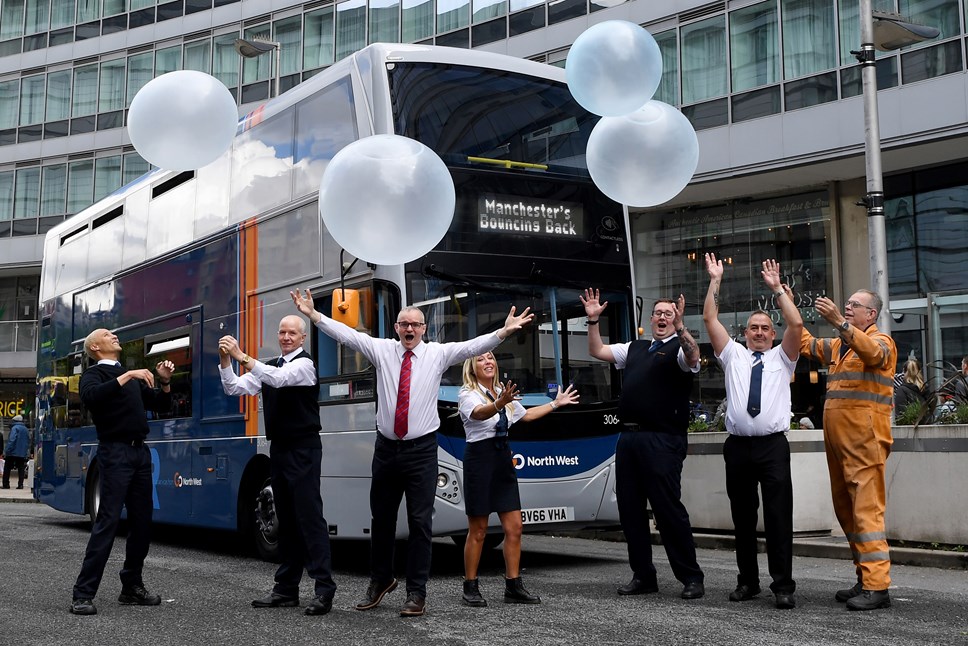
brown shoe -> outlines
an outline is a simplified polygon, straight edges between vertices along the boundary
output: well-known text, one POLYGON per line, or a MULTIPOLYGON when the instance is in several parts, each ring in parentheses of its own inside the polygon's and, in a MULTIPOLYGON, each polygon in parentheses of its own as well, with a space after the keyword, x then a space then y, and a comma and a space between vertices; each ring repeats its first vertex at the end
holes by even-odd
POLYGON ((392 579, 389 583, 381 583, 371 580, 367 590, 365 598, 356 604, 356 609, 362 611, 368 610, 374 608, 380 604, 384 596, 392 591, 396 588, 398 583, 396 579, 392 579))
POLYGON ((400 611, 400 615, 405 617, 416 616, 420 616, 424 615, 426 602, 424 597, 416 593, 410 592, 412 593, 408 593, 407 599, 400 611))

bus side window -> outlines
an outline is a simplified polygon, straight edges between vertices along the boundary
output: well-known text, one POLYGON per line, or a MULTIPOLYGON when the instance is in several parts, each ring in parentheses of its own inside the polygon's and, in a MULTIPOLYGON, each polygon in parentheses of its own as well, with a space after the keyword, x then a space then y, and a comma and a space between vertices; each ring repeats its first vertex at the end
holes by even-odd
MULTIPOLYGON (((172 406, 170 411, 159 414, 158 418, 179 418, 192 416, 192 352, 190 331, 186 329, 171 332, 161 336, 154 335, 143 342, 136 341, 132 343, 132 353, 137 352, 138 343, 145 349, 143 366, 154 372, 156 365, 163 360, 171 361, 175 366, 171 379, 171 388, 172 406)), ((155 384, 159 386, 157 373, 155 384)))

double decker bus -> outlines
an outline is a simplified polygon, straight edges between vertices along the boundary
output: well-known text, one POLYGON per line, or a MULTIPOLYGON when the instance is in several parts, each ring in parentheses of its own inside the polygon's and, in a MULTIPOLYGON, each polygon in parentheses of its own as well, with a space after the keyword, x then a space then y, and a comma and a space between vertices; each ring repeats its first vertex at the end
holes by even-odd
MULTIPOLYGON (((38 450, 34 496, 62 511, 95 516, 100 500, 96 431, 77 390, 87 360, 82 339, 95 328, 109 328, 121 338, 125 368, 151 367, 163 359, 175 362, 172 412, 149 419, 155 521, 193 527, 236 529, 251 537, 261 557, 277 555, 275 518, 260 400, 225 396, 219 381, 217 339, 230 333, 263 361, 278 355, 275 332, 279 319, 295 311, 288 294, 295 287, 312 288, 320 311, 330 311, 334 289, 356 290, 360 300, 356 328, 378 337, 391 337, 398 310, 406 303, 422 307, 427 319, 426 341, 462 341, 501 327, 511 304, 536 312, 534 324, 495 349, 502 377, 520 384, 525 407, 546 403, 558 388, 574 382, 582 403, 512 430, 511 443, 518 472, 526 531, 616 525, 614 450, 620 427, 616 412, 621 380, 613 367, 588 356, 584 312, 577 295, 586 286, 599 287, 610 304, 599 326, 609 343, 633 338, 634 313, 627 212, 594 187, 583 160, 587 139, 597 119, 571 98, 561 69, 511 57, 452 48, 376 44, 351 55, 241 119, 232 148, 209 166, 190 172, 153 170, 50 231, 46 237, 41 286, 42 317, 38 356, 38 450), (342 147, 365 136, 390 133, 410 137, 432 148, 445 162, 456 186, 456 212, 448 233, 428 255, 403 265, 379 266, 347 257, 324 228, 318 213, 318 188, 327 163, 342 147)), ((368 538, 368 503, 377 401, 376 372, 366 358, 311 328, 307 346, 317 362, 323 455, 321 488, 332 538, 368 538)), ((464 436, 456 405, 462 367, 454 365, 444 377, 440 391, 439 470, 433 532, 459 539, 467 532, 462 495, 464 436)), ((401 217, 421 218, 400 204, 401 217)))

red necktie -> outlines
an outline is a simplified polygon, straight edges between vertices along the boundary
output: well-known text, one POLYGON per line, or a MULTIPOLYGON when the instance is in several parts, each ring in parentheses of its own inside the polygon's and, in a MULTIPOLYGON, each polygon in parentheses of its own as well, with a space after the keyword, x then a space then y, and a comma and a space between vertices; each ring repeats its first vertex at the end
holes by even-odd
POLYGON ((397 402, 395 414, 394 431, 395 435, 401 439, 407 435, 408 431, 408 422, 410 391, 411 367, 411 359, 414 353, 410 350, 407 350, 404 355, 401 367, 399 381, 397 402))

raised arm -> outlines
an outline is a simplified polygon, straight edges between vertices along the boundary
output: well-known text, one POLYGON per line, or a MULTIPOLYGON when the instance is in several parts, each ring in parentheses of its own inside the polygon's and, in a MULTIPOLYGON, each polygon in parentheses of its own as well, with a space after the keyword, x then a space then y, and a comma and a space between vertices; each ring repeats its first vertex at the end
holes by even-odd
POLYGON ((306 289, 303 295, 297 287, 290 295, 298 311, 309 318, 312 324, 329 337, 363 354, 375 365, 379 365, 379 358, 376 351, 376 340, 372 337, 324 315, 315 308, 310 289, 306 289))
POLYGON ((588 319, 587 332, 589 351, 590 356, 615 364, 615 359, 610 348, 604 345, 601 338, 599 327, 599 320, 607 305, 607 301, 601 304, 599 289, 586 288, 583 297, 580 293, 579 298, 583 305, 588 319))
POLYGON ((534 314, 530 313, 530 307, 526 307, 524 311, 519 315, 515 315, 516 309, 513 305, 506 319, 504 327, 497 331, 498 336, 502 341, 515 332, 521 329, 530 323, 534 319, 534 314))
POLYGON ((704 303, 703 320, 715 354, 720 355, 730 340, 730 336, 728 331, 719 320, 719 301, 721 284, 724 271, 722 261, 716 259, 715 255, 708 252, 705 256, 706 268, 710 278, 709 285, 704 303))
POLYGON ((799 311, 795 305, 789 288, 781 283, 780 276, 780 267, 774 259, 763 261, 761 274, 765 283, 775 296, 775 302, 779 305, 786 326, 782 338, 781 345, 786 356, 792 361, 796 361, 799 357, 803 324, 802 318, 799 311))
POLYGON ((685 303, 684 295, 680 294, 675 303, 675 316, 673 322, 674 328, 677 334, 688 366, 694 369, 698 366, 700 359, 700 353, 698 344, 684 324, 683 318, 685 303))

